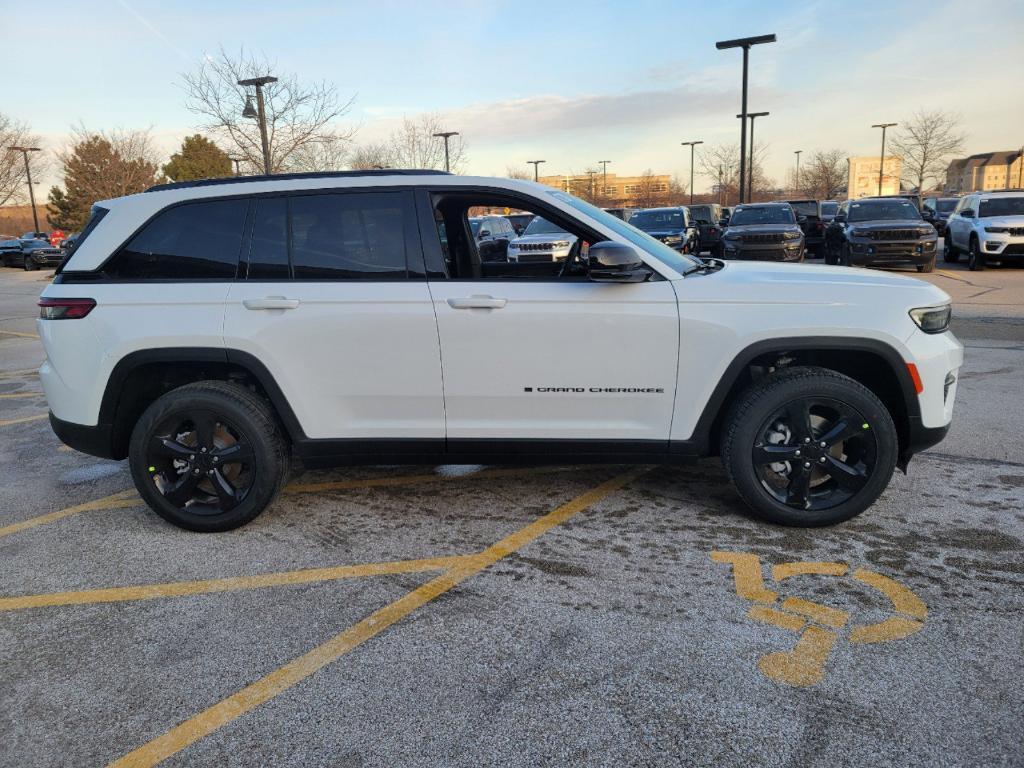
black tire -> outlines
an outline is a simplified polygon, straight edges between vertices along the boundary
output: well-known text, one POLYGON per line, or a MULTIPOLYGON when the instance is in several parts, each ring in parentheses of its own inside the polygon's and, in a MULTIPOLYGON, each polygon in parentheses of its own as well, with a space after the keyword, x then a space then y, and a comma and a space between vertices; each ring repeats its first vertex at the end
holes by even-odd
POLYGON ((144 501, 161 517, 179 527, 198 532, 218 532, 234 529, 251 521, 273 501, 288 476, 289 454, 271 408, 263 398, 238 385, 220 381, 202 381, 176 388, 160 397, 146 409, 133 429, 129 447, 129 460, 133 481, 144 501))
POLYGON ((960 258, 960 254, 953 242, 947 231, 947 233, 944 238, 943 261, 947 263, 958 263, 960 258))
POLYGON ((894 471, 898 453, 898 437, 892 418, 883 403, 863 385, 830 369, 811 367, 794 367, 769 375, 742 392, 730 409, 723 423, 720 441, 722 459, 728 476, 741 497, 757 517, 776 524, 809 527, 831 525, 847 520, 866 510, 886 488, 894 471))
POLYGON ((934 272, 936 265, 936 261, 934 256, 930 261, 924 264, 920 264, 916 265, 917 271, 920 273, 930 273, 934 272))
POLYGON ((26 256, 23 263, 23 269, 26 271, 34 271, 38 269, 38 265, 33 261, 26 256))
POLYGON ((850 265, 850 247, 848 243, 844 242, 841 246, 838 258, 838 264, 842 266, 849 267, 850 265))
POLYGON ((827 265, 836 265, 837 261, 834 250, 827 242, 824 247, 824 263, 827 265))
POLYGON ((973 236, 970 241, 968 256, 968 267, 970 271, 982 271, 985 267, 985 261, 983 256, 980 251, 979 241, 973 236))

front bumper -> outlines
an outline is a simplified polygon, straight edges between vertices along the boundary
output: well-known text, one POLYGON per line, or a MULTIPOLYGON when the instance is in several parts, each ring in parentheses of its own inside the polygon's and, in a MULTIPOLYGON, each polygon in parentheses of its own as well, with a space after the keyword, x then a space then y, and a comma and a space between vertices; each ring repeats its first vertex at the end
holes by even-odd
POLYGON ((754 244, 724 239, 722 243, 722 257, 728 259, 744 260, 797 262, 803 259, 805 250, 803 241, 784 241, 777 243, 760 243, 754 244))
POLYGON ((987 233, 980 238, 980 251, 986 256, 993 256, 1020 259, 1024 259, 1024 237, 997 233, 987 233))
POLYGON ((62 254, 58 251, 53 252, 39 252, 27 254, 25 258, 39 266, 56 266, 60 264, 63 258, 62 254))
POLYGON ((860 239, 850 239, 850 265, 862 266, 889 263, 896 264, 926 264, 934 260, 937 250, 937 238, 925 240, 920 239, 893 241, 860 239))

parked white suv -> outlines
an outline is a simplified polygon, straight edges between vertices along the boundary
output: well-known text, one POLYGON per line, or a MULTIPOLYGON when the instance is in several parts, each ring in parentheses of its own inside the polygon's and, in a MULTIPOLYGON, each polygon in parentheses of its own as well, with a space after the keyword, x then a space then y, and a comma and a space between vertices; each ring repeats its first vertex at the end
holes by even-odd
POLYGON ((970 194, 962 197, 946 222, 944 261, 957 263, 962 253, 967 252, 969 268, 974 271, 984 268, 986 260, 990 258, 1003 262, 1024 260, 1024 191, 984 192, 970 194))
POLYGON ((760 517, 780 524, 823 525, 847 519, 868 507, 913 454, 943 439, 951 419, 963 347, 948 331, 951 303, 944 292, 916 279, 861 270, 788 264, 704 262, 679 253, 615 217, 562 192, 532 182, 420 172, 381 171, 242 178, 162 185, 148 192, 99 203, 72 253, 41 297, 39 330, 48 356, 40 371, 55 432, 67 445, 98 456, 128 460, 138 492, 157 513, 179 526, 202 531, 228 530, 252 519, 270 503, 286 479, 292 456, 308 467, 365 463, 637 462, 668 465, 719 453, 740 495, 760 517), (527 271, 514 262, 482 263, 468 222, 470 209, 506 208, 533 212, 570 234, 573 242, 566 259, 527 271))

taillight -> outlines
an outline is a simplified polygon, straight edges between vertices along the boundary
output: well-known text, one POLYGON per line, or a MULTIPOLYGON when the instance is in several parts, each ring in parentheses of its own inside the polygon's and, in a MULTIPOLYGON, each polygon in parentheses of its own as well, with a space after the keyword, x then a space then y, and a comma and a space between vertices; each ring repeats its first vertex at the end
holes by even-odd
POLYGON ((44 297, 37 302, 40 309, 40 318, 48 320, 79 319, 89 314, 96 305, 96 300, 89 298, 48 298, 44 297))

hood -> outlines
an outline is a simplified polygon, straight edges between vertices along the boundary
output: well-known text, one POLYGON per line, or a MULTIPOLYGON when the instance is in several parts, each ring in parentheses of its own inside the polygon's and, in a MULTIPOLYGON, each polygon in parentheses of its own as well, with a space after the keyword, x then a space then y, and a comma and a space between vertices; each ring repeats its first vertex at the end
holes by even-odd
POLYGON ((567 241, 571 244, 575 242, 577 238, 573 235, 569 233, 553 233, 549 234, 542 234, 526 235, 520 236, 511 241, 511 245, 534 243, 543 243, 567 241))
POLYGON ((736 234, 767 234, 788 232, 790 231, 797 232, 801 231, 799 225, 795 223, 789 224, 767 224, 745 225, 730 225, 725 231, 736 234))
POLYGON ((882 220, 869 220, 848 222, 850 227, 858 229, 887 230, 893 230, 904 229, 927 226, 930 223, 921 219, 908 219, 898 220, 884 219, 882 220))
POLYGON ((986 217, 979 220, 983 227, 1008 227, 1015 228, 1024 227, 1024 215, 1016 215, 1014 216, 986 217))
POLYGON ((641 230, 652 237, 658 238, 667 236, 678 235, 682 235, 685 231, 684 227, 678 228, 670 228, 646 230, 641 230))

